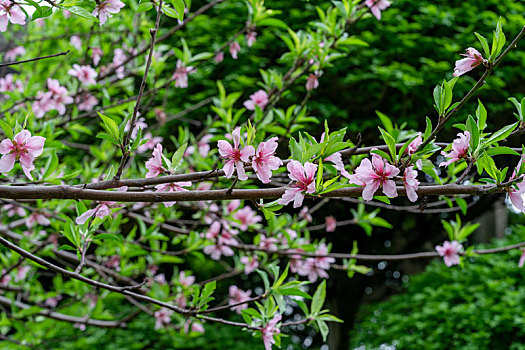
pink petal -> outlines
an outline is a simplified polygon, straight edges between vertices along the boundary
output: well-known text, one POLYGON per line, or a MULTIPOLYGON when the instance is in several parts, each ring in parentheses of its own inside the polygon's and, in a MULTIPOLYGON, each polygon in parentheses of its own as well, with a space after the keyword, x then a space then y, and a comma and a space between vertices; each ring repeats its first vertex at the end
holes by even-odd
POLYGON ((84 224, 87 220, 95 214, 96 210, 97 209, 91 209, 89 210, 88 210, 78 217, 76 218, 75 222, 80 225, 84 224))
POLYGON ((231 160, 227 162, 226 162, 223 167, 223 171, 225 172, 225 176, 226 178, 230 178, 233 174, 234 170, 234 162, 235 161, 231 160))
POLYGON ((397 193, 395 182, 392 180, 388 180, 383 183, 383 193, 389 197, 397 197, 398 194, 397 193))
POLYGON ((16 155, 13 153, 5 155, 0 159, 0 173, 5 173, 10 171, 13 169, 16 158, 16 155))
POLYGON ((4 155, 10 152, 13 148, 13 144, 11 140, 9 139, 5 139, 0 142, 0 154, 4 154, 4 155))

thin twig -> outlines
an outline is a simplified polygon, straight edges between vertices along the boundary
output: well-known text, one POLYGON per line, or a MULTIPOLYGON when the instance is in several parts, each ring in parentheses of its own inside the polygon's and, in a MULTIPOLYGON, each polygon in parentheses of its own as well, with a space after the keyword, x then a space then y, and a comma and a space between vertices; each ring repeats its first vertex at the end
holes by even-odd
POLYGON ((44 56, 39 57, 21 61, 12 62, 4 63, 0 64, 0 68, 2 67, 16 65, 30 62, 37 61, 41 60, 55 57, 63 55, 67 55, 70 51, 71 50, 67 50, 67 51, 52 55, 44 56))

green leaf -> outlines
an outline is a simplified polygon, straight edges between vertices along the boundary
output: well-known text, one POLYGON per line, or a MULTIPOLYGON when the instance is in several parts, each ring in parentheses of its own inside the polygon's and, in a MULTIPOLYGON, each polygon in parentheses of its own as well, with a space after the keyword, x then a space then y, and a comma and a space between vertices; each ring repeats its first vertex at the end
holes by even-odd
POLYGON ((93 237, 94 240, 111 240, 120 242, 124 242, 124 241, 123 237, 119 234, 114 234, 104 233, 100 233, 102 234, 98 234, 93 237))
POLYGON ((445 80, 443 81, 444 91, 444 98, 443 111, 447 109, 450 105, 452 101, 453 96, 452 89, 451 85, 445 80))
POLYGON ((314 316, 319 314, 324 303, 326 296, 326 280, 323 280, 319 286, 314 294, 311 306, 311 311, 310 315, 314 316))
POLYGON ((484 130, 485 126, 486 128, 487 112, 485 108, 479 99, 478 100, 478 106, 476 110, 476 114, 478 126, 480 131, 484 130))
POLYGON ((508 147, 493 147, 486 151, 486 155, 487 154, 490 156, 500 155, 504 154, 508 154, 513 155, 520 156, 520 154, 512 149, 508 147))
POLYGON ((179 15, 180 16, 179 18, 182 22, 184 15, 185 4, 183 0, 171 0, 171 2, 173 6, 179 15))
POLYGON ((270 285, 267 273, 265 271, 257 269, 257 272, 261 277, 263 281, 264 285, 265 291, 270 289, 270 285))
POLYGON ((110 135, 114 137, 115 140, 119 140, 119 132, 118 127, 115 121, 112 119, 98 112, 97 112, 99 116, 102 120, 104 124, 106 130, 110 135))
POLYGON ((519 122, 510 125, 508 125, 502 128, 496 132, 487 140, 486 144, 489 145, 507 138, 514 129, 518 126, 519 122))
POLYGON ((32 15, 32 19, 30 20, 36 20, 36 19, 50 16, 53 12, 51 7, 45 6, 44 6, 36 9, 34 13, 32 15))
POLYGON ((259 21, 257 21, 256 25, 261 26, 270 26, 279 28, 284 29, 288 29, 288 25, 284 22, 281 20, 274 18, 267 18, 259 21))
POLYGON ((431 120, 427 115, 426 120, 426 126, 423 138, 424 140, 429 139, 427 138, 431 135, 432 129, 432 124, 431 120))
POLYGON ((379 128, 379 132, 380 130, 382 137, 383 135, 383 139, 388 147, 388 149, 390 152, 390 157, 391 161, 395 161, 396 157, 396 140, 387 132, 381 128, 379 128))
POLYGON ((470 133, 470 144, 472 152, 474 152, 477 148, 479 144, 479 131, 477 123, 474 121, 473 117, 469 115, 469 116, 466 123, 467 129, 470 133))
POLYGON ((96 17, 91 14, 91 12, 86 9, 82 7, 76 6, 66 7, 65 9, 74 14, 78 16, 93 22, 99 23, 99 21, 96 17))
POLYGON ((485 57, 489 57, 490 56, 489 45, 487 39, 481 35, 476 32, 474 32, 474 33, 480 42, 484 52, 485 57))
POLYGON ((153 8, 153 3, 151 2, 143 2, 138 5, 136 12, 146 12, 153 8))
POLYGON ((377 110, 375 112, 381 121, 385 129, 388 133, 393 133, 394 129, 393 125, 390 118, 386 115, 377 110))
POLYGON ((171 161, 172 170, 175 171, 178 167, 180 164, 185 151, 187 147, 187 143, 185 143, 179 148, 177 150, 173 155, 171 161))
POLYGON ((327 336, 329 332, 329 330, 328 326, 325 321, 321 320, 318 319, 316 322, 322 336, 323 340, 323 342, 326 342, 327 336))
POLYGON ((59 162, 57 155, 55 150, 52 150, 51 156, 49 158, 47 163, 46 164, 43 177, 45 179, 49 176, 57 169, 59 162))
POLYGON ((0 126, 4 132, 7 137, 8 138, 12 140, 13 138, 13 131, 10 125, 5 122, 6 121, 0 120, 0 126))
POLYGON ((165 14, 169 17, 177 19, 182 20, 182 18, 176 10, 168 6, 164 6, 163 4, 162 9, 163 13, 165 14))
POLYGON ((302 162, 302 158, 303 153, 301 147, 300 147, 295 139, 296 138, 291 137, 290 140, 289 144, 289 148, 291 153, 291 158, 300 162, 302 162))

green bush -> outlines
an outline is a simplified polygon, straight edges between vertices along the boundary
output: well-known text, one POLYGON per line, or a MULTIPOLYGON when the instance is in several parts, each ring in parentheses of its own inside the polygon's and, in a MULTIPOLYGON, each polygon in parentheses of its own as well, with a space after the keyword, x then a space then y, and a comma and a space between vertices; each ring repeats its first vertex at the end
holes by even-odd
MULTIPOLYGON (((390 300, 369 306, 362 312, 350 336, 351 349, 367 350, 379 348, 383 343, 401 349, 525 349, 525 286, 523 282, 525 275, 525 269, 517 267, 521 250, 516 249, 505 253, 477 256, 468 260, 460 267, 447 268, 440 260, 430 264, 424 273, 413 277, 407 284, 405 293, 394 296, 390 300)), ((508 245, 525 240, 525 226, 515 226, 511 237, 495 241, 494 246, 508 245)))

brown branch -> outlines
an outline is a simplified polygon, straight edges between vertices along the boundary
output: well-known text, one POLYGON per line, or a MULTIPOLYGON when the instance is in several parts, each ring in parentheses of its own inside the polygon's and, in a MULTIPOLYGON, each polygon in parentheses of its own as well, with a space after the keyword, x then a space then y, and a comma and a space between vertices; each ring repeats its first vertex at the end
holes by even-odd
MULTIPOLYGON (((440 256, 436 251, 389 255, 356 254, 334 253, 321 254, 306 252, 300 252, 293 250, 286 250, 268 251, 260 248, 254 245, 230 245, 230 247, 248 251, 264 251, 270 254, 271 253, 284 256, 297 256, 318 258, 323 257, 329 257, 337 259, 353 259, 363 261, 394 261, 418 259, 439 257, 440 256)), ((507 246, 496 248, 473 250, 474 254, 482 255, 498 253, 504 252, 515 249, 520 248, 525 246, 525 242, 519 243, 507 246)))
POLYGON ((63 55, 67 55, 70 51, 71 50, 67 50, 67 51, 56 54, 45 56, 39 57, 21 61, 19 61, 4 63, 0 64, 0 68, 2 67, 16 65, 30 62, 37 61, 41 60, 55 57, 63 55))
MULTIPOLYGON (((84 189, 75 186, 61 185, 44 186, 40 185, 23 187, 0 185, 0 198, 17 199, 64 199, 110 201, 127 202, 153 202, 186 201, 224 200, 241 199, 276 199, 282 197, 287 187, 255 189, 234 189, 229 194, 227 189, 202 191, 196 190, 173 192, 122 192, 84 189)), ((440 185, 420 186, 416 192, 420 197, 434 195, 481 195, 489 193, 502 193, 507 192, 503 185, 465 185, 450 184, 446 185, 440 185)), ((360 197, 364 187, 349 187, 332 191, 316 197, 328 198, 349 197, 360 197)), ((402 186, 397 186, 398 196, 406 196, 406 189, 402 186)), ((382 193, 378 190, 377 194, 382 193)))
MULTIPOLYGON (((108 328, 126 328, 125 322, 119 320, 115 321, 102 320, 94 319, 83 317, 77 317, 55 312, 49 309, 42 308, 36 315, 42 316, 61 321, 72 323, 77 323, 94 326, 108 328)), ((14 301, 6 297, 0 295, 0 304, 2 304, 9 307, 14 306, 20 309, 28 309, 32 307, 32 306, 18 301, 14 301)))

